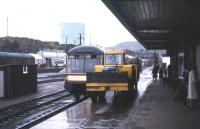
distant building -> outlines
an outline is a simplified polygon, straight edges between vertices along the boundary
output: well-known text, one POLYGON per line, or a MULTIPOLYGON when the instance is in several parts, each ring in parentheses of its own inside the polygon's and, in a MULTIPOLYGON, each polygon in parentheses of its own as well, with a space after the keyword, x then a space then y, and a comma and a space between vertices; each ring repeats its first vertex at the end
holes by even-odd
POLYGON ((60 43, 63 44, 67 44, 80 45, 84 45, 85 43, 85 25, 82 23, 61 23, 60 25, 59 23, 60 33, 60 43))
POLYGON ((154 52, 150 51, 146 51, 148 50, 144 51, 139 51, 135 52, 135 56, 142 59, 149 59, 154 58, 154 52))
POLYGON ((42 55, 31 53, 28 54, 32 56, 35 58, 35 64, 37 65, 41 65, 46 64, 46 59, 41 56, 42 55))
POLYGON ((46 67, 51 67, 60 66, 62 67, 66 65, 66 54, 65 52, 57 51, 40 51, 36 54, 38 54, 43 58, 46 60, 46 67))

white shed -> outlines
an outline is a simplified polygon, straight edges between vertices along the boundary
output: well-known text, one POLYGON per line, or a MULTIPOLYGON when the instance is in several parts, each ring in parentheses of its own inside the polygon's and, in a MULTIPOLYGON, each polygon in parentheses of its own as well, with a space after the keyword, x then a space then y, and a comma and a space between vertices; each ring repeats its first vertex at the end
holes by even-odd
POLYGON ((58 52, 44 51, 39 51, 38 54, 44 58, 45 60, 46 58, 46 62, 47 66, 65 66, 66 62, 66 53, 62 52, 58 52))
POLYGON ((43 64, 46 64, 46 60, 43 58, 41 58, 43 57, 38 54, 29 53, 31 54, 28 54, 32 56, 35 58, 35 64, 38 64, 36 65, 41 64, 39 65, 43 64))

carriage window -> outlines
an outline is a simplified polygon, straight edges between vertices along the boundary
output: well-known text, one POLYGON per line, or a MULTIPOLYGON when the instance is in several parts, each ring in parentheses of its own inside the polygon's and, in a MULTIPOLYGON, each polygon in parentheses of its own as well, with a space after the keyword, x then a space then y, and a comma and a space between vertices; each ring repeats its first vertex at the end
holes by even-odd
POLYGON ((114 65, 118 64, 122 64, 122 55, 120 54, 109 54, 105 55, 105 64, 114 65))
POLYGON ((91 57, 91 55, 86 55, 86 59, 90 59, 91 57))
POLYGON ((86 57, 83 55, 75 55, 74 57, 77 59, 84 59, 86 57))
POLYGON ((67 64, 68 68, 68 72, 71 73, 83 73, 84 71, 84 59, 69 59, 68 62, 68 66, 67 64))
POLYGON ((71 55, 69 55, 68 58, 75 58, 75 56, 71 55))
POLYGON ((103 56, 101 55, 96 55, 96 58, 101 58, 103 56))
POLYGON ((102 60, 101 56, 98 56, 94 55, 93 58, 89 59, 86 59, 85 62, 85 72, 93 72, 95 67, 95 65, 97 65, 101 64, 101 58, 102 60), (99 58, 96 58, 97 57, 99 58))
POLYGON ((79 73, 90 72, 94 71, 95 64, 96 65, 101 64, 102 56, 98 55, 99 56, 93 55, 85 55, 87 56, 82 55, 80 56, 76 56, 76 58, 74 59, 68 59, 68 73, 79 73))
POLYGON ((93 59, 97 57, 96 55, 91 55, 92 60, 93 59))

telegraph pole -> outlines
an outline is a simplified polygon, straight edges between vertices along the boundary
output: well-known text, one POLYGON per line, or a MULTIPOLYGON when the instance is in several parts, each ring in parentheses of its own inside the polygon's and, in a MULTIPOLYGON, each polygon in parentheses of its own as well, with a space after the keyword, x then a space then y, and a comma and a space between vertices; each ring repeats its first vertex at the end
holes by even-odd
POLYGON ((81 39, 81 33, 79 33, 80 38, 79 36, 80 40, 79 46, 80 45, 81 47, 81 41, 82 37, 81 39))
POLYGON ((8 36, 8 16, 7 18, 7 38, 8 36))
POLYGON ((84 38, 82 34, 80 33, 79 32, 79 37, 77 39, 79 40, 79 44, 76 44, 81 46, 82 44, 82 39, 84 38))
POLYGON ((65 43, 67 44, 68 40, 67 42, 67 37, 66 35, 66 39, 65 43))

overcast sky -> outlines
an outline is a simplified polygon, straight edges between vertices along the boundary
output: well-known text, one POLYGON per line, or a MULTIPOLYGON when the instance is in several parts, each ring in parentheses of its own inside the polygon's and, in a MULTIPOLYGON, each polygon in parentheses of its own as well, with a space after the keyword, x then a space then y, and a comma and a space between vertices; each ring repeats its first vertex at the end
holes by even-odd
POLYGON ((121 42, 126 41, 135 41, 134 37, 127 31, 124 27, 103 3, 101 0, 0 0, 0 37, 6 36, 7 32, 7 24, 6 20, 8 16, 8 36, 28 37, 41 40, 50 41, 59 41, 59 23, 78 22, 85 24, 86 36, 86 44, 89 44, 91 38, 91 43, 100 45, 105 47, 114 45, 121 42))

